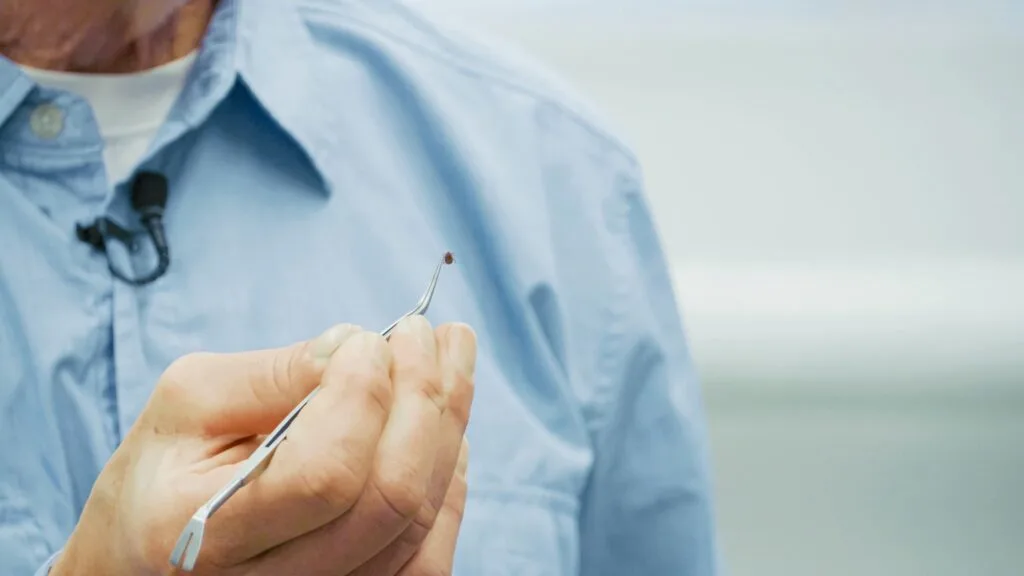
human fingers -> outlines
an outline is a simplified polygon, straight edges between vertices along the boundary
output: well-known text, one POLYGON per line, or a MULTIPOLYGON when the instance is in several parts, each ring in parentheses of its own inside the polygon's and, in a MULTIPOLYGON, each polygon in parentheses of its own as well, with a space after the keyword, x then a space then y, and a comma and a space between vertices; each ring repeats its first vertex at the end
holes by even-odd
POLYGON ((409 562, 398 571, 398 576, 450 576, 453 572, 455 555, 459 533, 465 513, 468 490, 467 476, 469 457, 469 444, 464 441, 456 470, 433 528, 409 562))
POLYGON ((360 327, 349 324, 340 324, 329 329, 314 339, 279 348, 226 354, 200 353, 189 354, 175 361, 163 374, 151 398, 145 416, 154 420, 154 425, 168 432, 179 432, 207 437, 240 436, 269 433, 289 412, 319 384, 328 359, 349 336, 360 331, 360 327))
POLYGON ((391 373, 394 396, 393 406, 378 446, 372 471, 360 498, 350 511, 314 532, 280 546, 253 562, 252 575, 271 575, 292 572, 310 575, 347 574, 382 550, 405 530, 425 503, 437 453, 441 419, 446 404, 445 391, 437 360, 437 347, 434 330, 423 316, 414 316, 401 321, 391 336, 390 344, 394 357, 391 373))
MULTIPOLYGON (((161 377, 148 404, 107 463, 90 496, 90 512, 77 530, 76 542, 95 532, 121 534, 111 555, 106 549, 94 550, 98 557, 116 564, 121 557, 122 569, 141 573, 166 568, 167 556, 191 513, 229 481, 238 463, 246 458, 260 441, 260 433, 267 432, 320 382, 323 361, 344 338, 358 328, 341 324, 311 341, 281 348, 236 354, 193 354, 176 361, 161 377)), ((214 541, 222 513, 210 520, 214 541)))
POLYGON ((476 353, 476 339, 470 327, 458 324, 447 324, 436 330, 439 344, 438 360, 448 399, 447 407, 441 419, 440 444, 425 502, 405 531, 384 550, 358 569, 352 576, 374 576, 394 574, 416 554, 433 528, 446 497, 463 447, 474 392, 473 377, 476 353))
MULTIPOLYGON (((266 469, 257 479, 240 491, 212 518, 204 551, 213 563, 223 566, 236 565, 320 527, 347 512, 360 497, 371 471, 378 444, 392 405, 392 387, 390 377, 392 349, 380 335, 361 331, 349 337, 331 358, 323 373, 320 390, 298 416, 266 469)), ((290 568, 281 573, 294 573, 290 568)))

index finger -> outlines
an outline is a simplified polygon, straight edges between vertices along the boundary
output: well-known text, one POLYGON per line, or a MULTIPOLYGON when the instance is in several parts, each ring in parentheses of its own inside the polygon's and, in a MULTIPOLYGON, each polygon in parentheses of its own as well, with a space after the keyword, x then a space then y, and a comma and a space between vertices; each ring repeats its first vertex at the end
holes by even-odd
POLYGON ((329 329, 315 339, 280 348, 223 354, 207 353, 192 354, 179 359, 166 370, 154 394, 156 408, 174 412, 173 421, 186 430, 210 437, 226 435, 254 435, 268 433, 319 384, 328 358, 349 336, 359 331, 359 327, 349 324, 340 324, 329 329))

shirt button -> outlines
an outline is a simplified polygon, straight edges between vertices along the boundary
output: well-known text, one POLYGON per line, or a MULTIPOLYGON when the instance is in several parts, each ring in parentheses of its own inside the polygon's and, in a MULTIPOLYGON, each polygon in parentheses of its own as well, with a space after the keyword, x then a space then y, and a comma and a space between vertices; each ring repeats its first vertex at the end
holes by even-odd
POLYGON ((64 125, 64 113, 59 106, 51 104, 44 104, 37 107, 32 113, 30 119, 30 126, 34 134, 41 139, 50 140, 57 138, 62 132, 64 125))

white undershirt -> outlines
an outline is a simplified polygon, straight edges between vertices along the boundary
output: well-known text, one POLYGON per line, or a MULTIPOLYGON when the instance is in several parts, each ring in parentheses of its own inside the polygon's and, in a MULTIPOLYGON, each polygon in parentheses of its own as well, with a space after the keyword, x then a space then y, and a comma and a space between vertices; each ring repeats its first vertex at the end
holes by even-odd
POLYGON ((145 153, 158 130, 165 120, 182 90, 195 53, 156 68, 137 73, 116 75, 55 72, 24 67, 23 71, 39 85, 76 94, 85 99, 91 106, 105 144, 104 157, 110 182, 115 183, 128 176, 145 153))

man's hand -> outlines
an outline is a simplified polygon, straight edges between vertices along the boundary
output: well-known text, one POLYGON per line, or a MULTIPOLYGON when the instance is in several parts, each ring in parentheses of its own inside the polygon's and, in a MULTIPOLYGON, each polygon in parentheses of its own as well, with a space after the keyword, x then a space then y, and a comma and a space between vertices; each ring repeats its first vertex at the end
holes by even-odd
POLYGON ((164 373, 147 406, 97 480, 80 520, 52 574, 129 575, 172 573, 168 558, 173 545, 192 513, 231 478, 235 469, 259 443, 317 384, 323 388, 301 412, 264 473, 233 496, 208 522, 195 575, 253 575, 408 576, 449 574, 466 496, 465 474, 468 456, 464 436, 472 401, 476 346, 475 334, 465 325, 449 324, 435 330, 418 315, 402 322, 387 343, 381 336, 346 325, 335 327, 313 341, 282 349, 234 354, 199 354, 183 357, 164 373))

